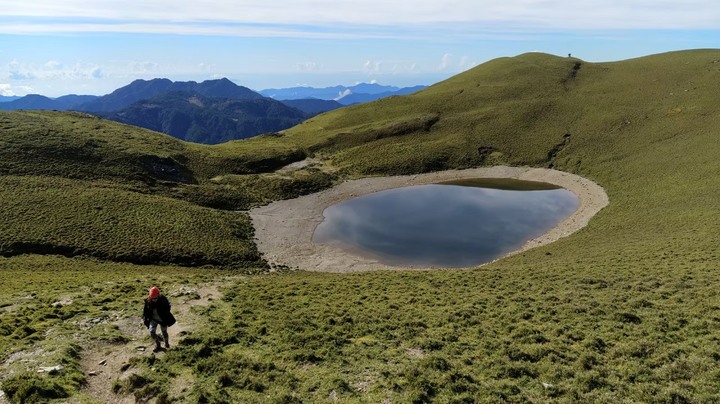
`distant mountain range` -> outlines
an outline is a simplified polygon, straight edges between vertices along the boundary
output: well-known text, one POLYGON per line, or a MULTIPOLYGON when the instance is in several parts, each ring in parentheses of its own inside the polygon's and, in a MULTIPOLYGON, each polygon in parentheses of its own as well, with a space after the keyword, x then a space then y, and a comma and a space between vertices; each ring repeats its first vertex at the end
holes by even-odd
POLYGON ((316 99, 329 100, 333 100, 343 105, 350 105, 372 101, 394 95, 403 95, 410 94, 428 87, 423 85, 418 86, 401 88, 393 86, 386 86, 375 83, 361 83, 354 86, 338 86, 321 88, 305 87, 296 87, 280 89, 269 89, 258 91, 264 96, 279 100, 316 99))
POLYGON ((11 100, 5 101, 0 100, 0 110, 17 110, 21 109, 30 110, 68 110, 75 109, 80 105, 90 102, 99 97, 90 95, 68 95, 56 98, 50 98, 36 94, 31 94, 23 97, 17 97, 11 100))
POLYGON ((133 103, 166 94, 180 92, 195 94, 207 97, 215 97, 246 100, 263 98, 263 96, 245 87, 239 86, 227 79, 210 80, 199 83, 193 81, 185 82, 174 82, 168 79, 137 80, 106 95, 84 104, 78 106, 77 110, 89 112, 106 112, 117 111, 128 107, 133 103))
POLYGON ((115 121, 141 127, 168 134, 180 139, 198 143, 215 144, 253 136, 263 133, 279 131, 293 126, 308 118, 308 114, 277 101, 260 96, 241 99, 205 96, 195 92, 166 92, 150 99, 136 102, 118 112, 100 113, 102 117, 115 121))
POLYGON ((212 144, 250 137, 267 132, 274 132, 289 128, 315 115, 349 105, 372 101, 389 96, 407 94, 420 90, 426 86, 401 88, 364 83, 349 87, 341 86, 323 88, 301 87, 263 90, 258 93, 248 88, 237 85, 226 78, 216 80, 179 82, 159 78, 150 80, 137 80, 104 96, 80 95, 70 95, 54 98, 33 94, 22 97, 0 97, 0 110, 75 110, 89 113, 119 122, 158 131, 188 141, 212 144))
POLYGON ((290 107, 298 109, 310 115, 315 115, 343 107, 345 105, 333 100, 311 99, 298 99, 296 100, 281 100, 282 103, 290 107))

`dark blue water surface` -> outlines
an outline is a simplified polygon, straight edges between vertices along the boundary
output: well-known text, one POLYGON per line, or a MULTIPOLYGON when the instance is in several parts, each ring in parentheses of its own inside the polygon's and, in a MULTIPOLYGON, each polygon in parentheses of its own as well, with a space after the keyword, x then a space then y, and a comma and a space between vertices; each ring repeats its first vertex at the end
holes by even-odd
POLYGON ((515 190, 499 189, 494 182, 491 188, 479 187, 477 183, 468 182, 467 185, 436 184, 393 189, 362 196, 327 208, 324 212, 325 220, 317 227, 313 237, 314 242, 332 244, 358 255, 369 256, 389 265, 457 267, 468 267, 491 261, 521 247, 525 242, 546 232, 577 209, 579 202, 577 196, 564 189, 548 189, 548 184, 528 188, 542 190, 515 190))

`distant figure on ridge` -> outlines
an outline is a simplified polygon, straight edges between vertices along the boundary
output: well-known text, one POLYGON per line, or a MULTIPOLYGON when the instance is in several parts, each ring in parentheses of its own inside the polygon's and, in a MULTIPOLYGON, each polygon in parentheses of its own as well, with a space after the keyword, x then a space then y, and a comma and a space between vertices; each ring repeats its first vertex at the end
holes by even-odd
POLYGON ((165 349, 170 347, 167 328, 175 324, 176 320, 171 312, 171 305, 167 298, 160 294, 160 290, 157 286, 153 286, 149 291, 148 297, 144 300, 143 319, 143 323, 149 329, 150 335, 155 343, 155 347, 152 352, 157 352, 161 351, 161 340, 156 333, 157 326, 160 325, 163 338, 165 342, 165 349))

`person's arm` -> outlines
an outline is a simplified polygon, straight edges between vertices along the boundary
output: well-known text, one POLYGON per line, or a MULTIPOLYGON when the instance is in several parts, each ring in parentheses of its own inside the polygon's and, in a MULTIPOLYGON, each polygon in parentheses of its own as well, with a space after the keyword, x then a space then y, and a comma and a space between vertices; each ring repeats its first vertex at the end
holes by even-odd
POLYGON ((142 315, 143 320, 143 324, 146 326, 144 327, 148 327, 150 322, 150 319, 147 314, 148 310, 147 301, 144 303, 143 312, 143 317, 142 315))

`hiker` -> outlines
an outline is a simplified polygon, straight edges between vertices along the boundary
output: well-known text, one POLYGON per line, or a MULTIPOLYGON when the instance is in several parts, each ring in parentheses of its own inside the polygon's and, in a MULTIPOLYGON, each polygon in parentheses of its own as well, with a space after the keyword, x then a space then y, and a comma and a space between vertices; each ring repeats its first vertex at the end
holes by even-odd
POLYGON ((149 329, 150 335, 155 343, 155 347, 152 352, 159 352, 161 349, 161 341, 156 332, 158 324, 160 326, 166 349, 170 347, 169 338, 167 328, 175 324, 176 320, 171 312, 171 305, 167 298, 161 294, 158 286, 153 286, 149 291, 149 296, 144 300, 143 319, 143 323, 149 329))

